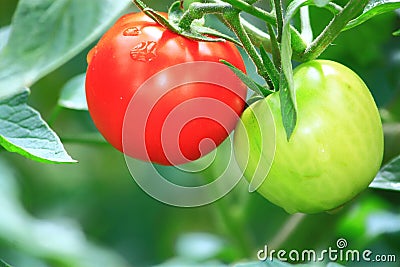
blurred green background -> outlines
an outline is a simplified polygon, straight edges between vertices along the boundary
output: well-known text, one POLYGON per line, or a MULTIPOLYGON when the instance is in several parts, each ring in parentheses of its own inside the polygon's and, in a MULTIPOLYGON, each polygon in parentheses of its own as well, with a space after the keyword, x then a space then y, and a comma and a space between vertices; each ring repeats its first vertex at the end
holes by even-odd
MULTIPOLYGON (((368 189, 344 208, 332 214, 302 215, 290 216, 255 193, 248 193, 245 181, 241 183, 228 195, 215 203, 200 208, 177 208, 160 203, 143 192, 133 180, 126 166, 123 155, 107 144, 77 142, 75 136, 97 134, 87 112, 81 111, 62 110, 52 124, 53 128, 63 140, 67 151, 80 163, 69 165, 48 165, 31 161, 12 153, 0 151, 0 258, 14 266, 148 266, 168 263, 172 266, 230 264, 242 261, 254 261, 258 250, 268 246, 285 249, 325 249, 336 246, 337 238, 346 238, 349 249, 370 249, 376 254, 397 254, 397 263, 368 263, 368 266, 400 266, 400 198, 397 192, 368 189)), ((377 17, 357 28, 343 33, 321 57, 338 61, 355 70, 364 80, 371 90, 383 114, 386 141, 385 162, 400 154, 400 123, 393 118, 397 117, 396 108, 399 104, 400 80, 400 41, 391 34, 400 27, 399 14, 393 13, 377 17)), ((55 112, 56 103, 63 85, 71 78, 85 71, 88 48, 66 64, 35 84, 31 89, 30 105, 39 110, 44 118, 50 120, 55 112)), ((10 24, 17 2, 12 0, 0 0, 0 27, 10 24)), ((316 8, 312 8, 313 27, 317 33, 327 23, 329 14, 316 8)), ((172 1, 146 1, 155 9, 166 10, 172 1)), ((342 263, 347 266, 366 266, 364 262, 342 263)), ((247 60, 249 73, 254 73, 254 68, 247 60)))

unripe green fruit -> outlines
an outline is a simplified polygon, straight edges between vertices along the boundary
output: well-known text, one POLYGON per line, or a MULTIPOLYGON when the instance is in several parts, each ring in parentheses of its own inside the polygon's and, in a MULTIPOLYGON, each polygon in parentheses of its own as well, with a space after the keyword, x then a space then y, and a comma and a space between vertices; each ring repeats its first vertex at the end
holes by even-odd
POLYGON ((257 191, 267 199, 291 213, 299 212, 310 213, 332 210, 344 204, 368 187, 380 168, 383 155, 383 134, 381 120, 375 103, 366 85, 352 70, 338 63, 325 60, 315 60, 302 64, 294 70, 294 84, 298 112, 297 126, 288 142, 282 122, 279 94, 275 93, 253 104, 245 110, 235 132, 234 139, 235 154, 239 165, 244 172, 244 176, 251 182, 263 180, 257 191))

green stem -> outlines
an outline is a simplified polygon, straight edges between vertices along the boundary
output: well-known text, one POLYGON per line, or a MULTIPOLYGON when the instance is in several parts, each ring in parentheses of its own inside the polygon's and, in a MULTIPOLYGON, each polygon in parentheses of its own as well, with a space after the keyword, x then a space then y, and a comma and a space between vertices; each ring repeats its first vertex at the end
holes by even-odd
POLYGON ((269 52, 271 51, 271 40, 270 36, 244 19, 242 17, 241 19, 241 23, 243 27, 247 33, 251 41, 256 47, 260 47, 263 46, 266 51, 269 52))
POLYGON ((221 199, 215 202, 217 215, 220 219, 222 224, 225 229, 229 234, 230 238, 233 238, 233 241, 238 248, 242 254, 240 259, 246 258, 250 258, 253 256, 252 243, 250 239, 249 235, 244 226, 243 220, 238 219, 230 210, 231 206, 225 203, 226 199, 221 199))
MULTIPOLYGON (((266 51, 272 53, 272 44, 271 37, 267 34, 261 30, 249 23, 245 19, 241 18, 241 23, 249 37, 254 46, 259 47, 263 46, 266 51)), ((303 54, 307 47, 306 43, 305 43, 300 34, 295 28, 291 26, 291 37, 293 53, 293 59, 296 60, 301 61, 303 54)))
POLYGON ((228 3, 234 7, 240 10, 250 14, 264 21, 273 25, 274 26, 276 26, 276 18, 270 13, 269 13, 264 10, 254 6, 244 1, 240 0, 224 0, 224 2, 228 3))
POLYGON ((197 19, 201 19, 204 15, 209 14, 223 14, 232 10, 234 10, 232 6, 228 4, 220 2, 216 3, 203 3, 195 2, 190 5, 181 18, 178 27, 185 30, 189 29, 193 21, 197 19))
POLYGON ((314 59, 318 57, 334 40, 338 36, 342 30, 352 18, 353 18, 364 9, 368 2, 368 0, 350 0, 340 13, 337 14, 329 24, 318 37, 314 40, 301 57, 301 61, 306 61, 314 59))
MULTIPOLYGON (((248 35, 251 41, 254 46, 259 47, 263 46, 267 52, 272 52, 271 37, 263 31, 254 26, 243 18, 239 18, 243 28, 248 35)), ((273 26, 277 26, 277 22, 275 16, 267 12, 262 9, 255 7, 246 2, 242 0, 225 0, 223 1, 232 5, 232 6, 241 11, 244 11, 260 19, 273 26)), ((299 32, 291 25, 292 44, 293 52, 293 57, 295 60, 300 59, 307 47, 307 44, 303 41, 301 36, 299 32)), ((210 2, 215 3, 219 3, 222 1, 216 0, 210 0, 210 2)), ((229 24, 225 21, 223 22, 229 26, 229 24)))
POLYGON ((53 126, 59 115, 63 109, 61 106, 57 105, 56 105, 51 112, 49 117, 47 121, 47 124, 51 127, 53 126))
POLYGON ((109 143, 104 140, 100 135, 96 134, 81 134, 78 136, 66 136, 60 137, 61 141, 64 143, 84 144, 101 145, 109 146, 109 143))
POLYGON ((261 57, 252 43, 247 33, 244 29, 241 22, 240 16, 239 14, 240 10, 236 10, 236 11, 223 14, 224 19, 229 25, 241 42, 245 50, 255 65, 257 69, 258 74, 265 79, 270 88, 274 88, 270 78, 268 74, 268 70, 265 66, 263 61, 261 57))
POLYGON ((343 9, 342 7, 332 2, 329 2, 328 4, 323 7, 328 10, 333 14, 335 15, 342 11, 343 9))
POLYGON ((311 25, 309 10, 309 6, 305 6, 300 8, 301 29, 301 34, 306 43, 311 43, 313 39, 313 33, 311 25))
POLYGON ((282 4, 281 0, 274 0, 275 11, 276 15, 277 25, 277 40, 280 44, 281 43, 283 30, 283 19, 282 4))
POLYGON ((138 8, 142 10, 147 7, 141 0, 132 0, 132 1, 138 8))
POLYGON ((279 46, 274 30, 270 24, 267 24, 267 29, 270 35, 271 41, 271 51, 273 62, 276 68, 276 69, 280 70, 281 68, 281 55, 279 46))
POLYGON ((300 224, 306 217, 306 214, 299 213, 292 215, 289 218, 281 228, 271 240, 268 245, 273 249, 279 249, 282 245, 291 235, 297 228, 300 224))
POLYGON ((260 0, 246 0, 244 1, 250 4, 253 4, 257 2, 258 1, 260 0))
MULTIPOLYGON (((267 71, 273 85, 273 88, 270 88, 274 91, 277 91, 280 87, 280 73, 263 47, 260 48, 261 57, 265 66, 266 66, 267 71)), ((263 96, 268 96, 266 95, 265 95, 263 96)))
MULTIPOLYGON (((249 193, 245 189, 241 191, 237 191, 241 193, 239 201, 239 205, 240 210, 233 204, 231 196, 222 198, 214 202, 215 207, 212 211, 212 215, 216 217, 218 225, 225 234, 227 234, 242 255, 238 255, 238 260, 251 257, 253 253, 253 243, 250 234, 245 226, 247 217, 244 213, 249 209, 242 210, 241 208, 247 207, 249 193)), ((204 179, 207 183, 211 183, 215 181, 215 175, 211 172, 206 171, 202 173, 204 179)), ((243 181, 240 181, 237 186, 243 185, 243 181)), ((219 189, 214 188, 215 190, 219 189)))

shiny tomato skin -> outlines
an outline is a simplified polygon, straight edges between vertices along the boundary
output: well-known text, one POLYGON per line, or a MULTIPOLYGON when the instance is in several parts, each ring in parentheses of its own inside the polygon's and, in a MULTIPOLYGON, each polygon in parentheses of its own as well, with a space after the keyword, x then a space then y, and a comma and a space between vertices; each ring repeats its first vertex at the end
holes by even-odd
MULTIPOLYGON (((142 84, 154 75, 172 66, 190 62, 214 62, 219 64, 222 59, 228 61, 245 72, 245 66, 238 49, 231 42, 200 42, 187 39, 164 28, 142 13, 130 13, 120 18, 103 36, 98 43, 89 53, 87 57, 88 63, 86 82, 86 95, 90 114, 96 126, 109 143, 119 150, 132 157, 164 165, 177 165, 196 159, 209 152, 223 141, 235 127, 237 121, 244 108, 247 89, 241 82, 228 89, 218 85, 206 83, 193 83, 182 85, 171 90, 156 103, 146 123, 144 134, 130 137, 126 146, 122 137, 124 118, 130 101, 142 84), (226 115, 226 123, 222 125, 211 118, 194 118, 184 126, 179 134, 179 140, 166 140, 165 143, 175 142, 179 144, 179 151, 169 151, 168 158, 165 154, 162 139, 163 124, 171 112, 182 104, 196 98, 215 99, 235 112, 226 115), (200 142, 205 139, 213 140, 213 145, 208 144, 200 146, 200 142), (141 143, 145 143, 145 149, 141 149, 141 143)), ((191 111, 195 112, 199 107, 193 105, 191 111)), ((216 113, 225 112, 217 109, 216 113)), ((206 105, 200 109, 207 109, 206 105)))

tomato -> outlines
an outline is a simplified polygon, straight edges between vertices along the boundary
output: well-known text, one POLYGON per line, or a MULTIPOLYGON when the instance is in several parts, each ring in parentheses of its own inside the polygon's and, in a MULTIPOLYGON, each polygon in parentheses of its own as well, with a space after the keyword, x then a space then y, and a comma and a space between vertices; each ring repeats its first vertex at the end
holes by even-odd
POLYGON ((282 207, 289 213, 301 212, 306 213, 313 213, 335 209, 352 199, 369 185, 380 168, 383 155, 383 132, 379 113, 372 96, 363 81, 350 69, 338 63, 325 60, 316 60, 301 64, 294 70, 294 86, 297 99, 298 121, 292 136, 288 142, 282 121, 279 95, 275 93, 251 105, 242 115, 242 123, 238 124, 234 138, 235 154, 239 165, 244 172, 244 176, 249 180, 262 178, 263 180, 257 191, 270 201, 282 207))
POLYGON ((224 140, 234 128, 244 108, 248 88, 231 72, 224 72, 229 69, 219 61, 223 59, 230 62, 238 68, 245 72, 244 63, 237 48, 231 42, 200 42, 191 40, 174 33, 158 24, 142 13, 130 13, 120 18, 104 35, 87 56, 88 64, 86 83, 86 93, 89 111, 96 126, 109 143, 130 157, 165 165, 176 165, 197 159, 212 150, 224 140), (218 78, 221 82, 213 81, 218 78))

